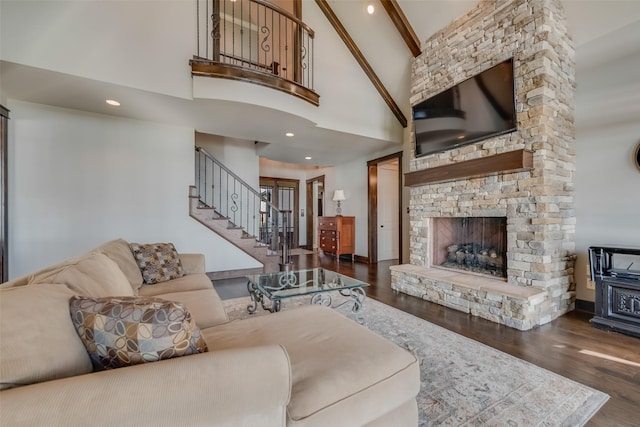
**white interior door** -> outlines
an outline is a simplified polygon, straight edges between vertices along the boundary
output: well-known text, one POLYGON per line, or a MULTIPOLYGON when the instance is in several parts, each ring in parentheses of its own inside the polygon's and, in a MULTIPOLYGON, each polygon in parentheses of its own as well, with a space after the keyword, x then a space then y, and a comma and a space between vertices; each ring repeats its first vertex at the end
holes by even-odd
POLYGON ((380 261, 399 258, 399 215, 398 172, 399 164, 396 159, 390 162, 378 165, 378 187, 377 191, 378 203, 377 213, 378 219, 378 245, 377 249, 378 253, 378 261, 380 261))

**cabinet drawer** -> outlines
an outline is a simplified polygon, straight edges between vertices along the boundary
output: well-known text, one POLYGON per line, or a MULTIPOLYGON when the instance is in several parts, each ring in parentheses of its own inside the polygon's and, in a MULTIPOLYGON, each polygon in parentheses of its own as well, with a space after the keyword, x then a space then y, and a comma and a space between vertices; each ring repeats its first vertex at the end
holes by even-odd
POLYGON ((337 248, 337 232, 330 230, 320 230, 319 243, 320 249, 327 252, 335 253, 337 248))
POLYGON ((327 252, 335 252, 336 250, 336 243, 330 239, 327 239, 320 242, 320 249, 327 252))
POLYGON ((325 234, 321 234, 320 238, 320 242, 322 243, 324 242, 329 243, 336 244, 337 240, 338 240, 336 235, 335 232, 329 232, 325 234))
POLYGON ((337 230, 338 226, 337 224, 337 220, 334 218, 320 218, 319 221, 319 229, 326 230, 337 230))
POLYGON ((328 244, 327 245, 323 245, 319 248, 324 252, 335 253, 336 251, 336 247, 337 246, 328 244))
POLYGON ((321 239, 325 238, 330 239, 335 239, 337 236, 337 232, 333 230, 320 230, 320 237, 321 239))

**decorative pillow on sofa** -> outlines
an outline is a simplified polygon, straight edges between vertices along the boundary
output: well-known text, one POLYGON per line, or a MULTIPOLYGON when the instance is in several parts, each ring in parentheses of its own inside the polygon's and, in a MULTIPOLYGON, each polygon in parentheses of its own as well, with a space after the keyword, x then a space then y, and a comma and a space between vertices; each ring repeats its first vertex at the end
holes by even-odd
POLYGON ((154 284, 182 277, 184 273, 180 258, 173 244, 171 243, 163 243, 145 244, 131 243, 130 248, 139 267, 145 284, 154 284))
POLYGON ((68 301, 72 321, 83 343, 96 370, 110 369, 199 353, 208 351, 205 341, 187 309, 181 303, 146 297, 121 297, 91 298, 75 296, 68 301))

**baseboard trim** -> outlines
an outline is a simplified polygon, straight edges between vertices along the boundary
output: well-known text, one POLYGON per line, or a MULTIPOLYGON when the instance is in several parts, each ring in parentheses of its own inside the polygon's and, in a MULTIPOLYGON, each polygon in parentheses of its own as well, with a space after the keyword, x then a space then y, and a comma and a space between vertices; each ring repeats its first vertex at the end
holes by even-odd
POLYGON ((361 256, 357 255, 355 255, 354 258, 355 262, 359 262, 367 264, 369 263, 369 261, 368 257, 361 256))
POLYGON ((263 268, 247 268, 249 269, 228 270, 224 271, 208 272, 206 273, 208 277, 212 280, 219 280, 242 277, 248 275, 261 274, 264 272, 263 268))
POLYGON ((592 314, 595 313, 595 303, 592 301, 588 301, 576 299, 575 302, 575 309, 580 311, 587 312, 592 314))
MULTIPOLYGON (((364 263, 368 264, 369 262, 367 257, 360 256, 355 254, 354 253, 353 258, 351 254, 341 254, 340 256, 335 259, 341 261, 357 262, 364 263)), ((330 253, 329 255, 334 256, 336 255, 330 253)))

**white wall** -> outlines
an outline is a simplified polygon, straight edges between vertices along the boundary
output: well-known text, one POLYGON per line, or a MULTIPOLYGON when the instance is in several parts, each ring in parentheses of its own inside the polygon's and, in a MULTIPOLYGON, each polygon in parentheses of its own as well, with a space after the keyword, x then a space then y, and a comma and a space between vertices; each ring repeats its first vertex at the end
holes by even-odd
POLYGON ((576 265, 577 299, 593 301, 595 297, 594 291, 586 289, 586 273, 588 261, 588 247, 595 245, 608 245, 622 247, 640 247, 640 171, 632 163, 632 157, 637 146, 640 142, 640 122, 633 123, 612 123, 597 129, 585 130, 578 133, 576 188, 577 229, 576 234, 576 252, 578 256, 576 265))
POLYGON ((259 158, 255 151, 255 142, 238 139, 201 133, 197 132, 195 137, 196 145, 202 147, 210 154, 222 163, 244 181, 252 187, 257 190, 259 189, 259 179, 260 173, 259 158))
POLYGON ((9 100, 11 115, 9 137, 9 275, 14 278, 91 249, 108 240, 121 237, 132 242, 174 242, 179 251, 205 253, 208 271, 215 271, 256 267, 260 264, 188 216, 188 187, 193 184, 194 129, 131 120, 9 100))
POLYGON ((2 29, 0 44, 1 59, 40 68, 184 98, 191 98, 191 79, 187 62, 196 52, 196 1, 173 0, 153 1, 98 1, 2 0, 0 22, 2 29))
POLYGON ((325 216, 333 216, 336 214, 337 202, 332 200, 333 194, 335 190, 340 189, 344 190, 346 200, 341 202, 342 216, 355 216, 355 231, 356 235, 355 244, 355 251, 357 256, 368 257, 368 182, 367 159, 362 159, 356 161, 345 163, 335 167, 322 169, 318 171, 315 176, 325 174, 325 216))
MULTIPOLYGON (((576 229, 576 250, 578 257, 576 265, 577 299, 594 301, 594 291, 586 289, 586 271, 588 260, 587 249, 593 245, 631 246, 640 247, 640 170, 633 165, 632 156, 640 140, 640 45, 635 51, 627 53, 624 57, 614 58, 586 70, 578 69, 576 101, 576 191, 575 195, 577 224, 576 229)), ((637 30, 640 36, 640 26, 636 26, 637 30)))
MULTIPOLYGON (((315 2, 303 1, 303 21, 315 30, 314 49, 314 88, 321 96, 317 115, 311 118, 321 127, 393 141, 399 140, 402 134, 402 127, 355 59, 315 2)), ((408 111, 408 100, 397 99, 396 101, 408 111)))

